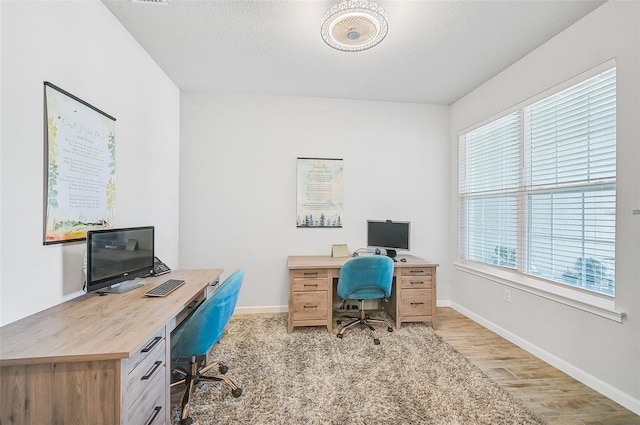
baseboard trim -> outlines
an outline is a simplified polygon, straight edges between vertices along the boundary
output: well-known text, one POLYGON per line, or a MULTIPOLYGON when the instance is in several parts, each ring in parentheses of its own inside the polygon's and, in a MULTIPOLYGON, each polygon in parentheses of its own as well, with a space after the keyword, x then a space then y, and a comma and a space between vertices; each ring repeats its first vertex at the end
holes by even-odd
POLYGON ((283 306, 247 306, 243 307, 241 306, 237 306, 234 312, 234 316, 236 314, 240 315, 243 314, 254 314, 277 313, 288 313, 288 305, 283 306))
MULTIPOLYGON (((446 302, 448 306, 476 322, 551 365, 598 392, 623 406, 636 414, 640 415, 640 400, 634 398, 628 394, 623 392, 577 367, 510 332, 492 322, 453 302, 446 302)), ((441 306, 440 301, 437 306, 441 306)))

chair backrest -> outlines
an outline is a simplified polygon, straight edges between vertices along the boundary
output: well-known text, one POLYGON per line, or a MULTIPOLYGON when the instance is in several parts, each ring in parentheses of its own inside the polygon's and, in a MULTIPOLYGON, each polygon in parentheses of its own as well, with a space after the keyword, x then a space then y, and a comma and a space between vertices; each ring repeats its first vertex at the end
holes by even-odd
POLYGON ((244 275, 244 270, 235 270, 220 286, 213 294, 209 297, 171 333, 171 354, 172 358, 206 355, 213 345, 221 338, 225 327, 234 312, 244 275))
POLYGON ((337 289, 338 295, 344 299, 363 299, 388 298, 391 294, 391 290, 394 266, 391 258, 381 255, 372 255, 370 256, 361 256, 348 260, 342 267, 340 271, 337 289))

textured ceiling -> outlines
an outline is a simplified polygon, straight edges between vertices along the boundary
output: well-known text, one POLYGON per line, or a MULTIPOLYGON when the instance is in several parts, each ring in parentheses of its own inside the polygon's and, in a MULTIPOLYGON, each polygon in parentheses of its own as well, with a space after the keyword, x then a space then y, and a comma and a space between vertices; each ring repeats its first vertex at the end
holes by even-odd
POLYGON ((325 44, 320 35, 320 19, 334 1, 202 0, 164 0, 168 5, 156 5, 148 0, 143 4, 125 0, 102 0, 108 8, 180 89, 238 93, 306 96, 437 104, 451 104, 601 5, 604 1, 574 0, 492 1, 378 0, 388 13, 389 33, 382 43, 366 51, 349 53, 334 50, 325 44))

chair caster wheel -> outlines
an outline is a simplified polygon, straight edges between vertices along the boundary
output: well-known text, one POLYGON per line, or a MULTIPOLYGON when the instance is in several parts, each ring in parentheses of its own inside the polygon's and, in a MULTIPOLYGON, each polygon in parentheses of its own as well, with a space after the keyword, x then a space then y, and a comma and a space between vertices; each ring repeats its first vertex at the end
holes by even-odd
POLYGON ((392 327, 388 327, 387 331, 388 329, 388 332, 393 332, 393 328, 392 327))
POLYGON ((374 344, 376 345, 380 345, 380 340, 376 338, 375 340, 374 338, 374 344))
POLYGON ((340 320, 338 320, 336 321, 337 325, 341 325, 342 321, 340 320))
POLYGON ((219 366, 219 373, 224 374, 226 374, 228 370, 228 366, 221 364, 219 366))
POLYGON ((242 388, 237 388, 233 390, 232 389, 232 393, 233 397, 237 398, 241 396, 242 392, 242 388))
POLYGON ((180 424, 183 425, 192 425, 193 421, 191 417, 186 417, 188 418, 182 419, 180 420, 180 424))
POLYGON ((338 338, 342 339, 343 337, 343 335, 339 333, 337 335, 338 338))

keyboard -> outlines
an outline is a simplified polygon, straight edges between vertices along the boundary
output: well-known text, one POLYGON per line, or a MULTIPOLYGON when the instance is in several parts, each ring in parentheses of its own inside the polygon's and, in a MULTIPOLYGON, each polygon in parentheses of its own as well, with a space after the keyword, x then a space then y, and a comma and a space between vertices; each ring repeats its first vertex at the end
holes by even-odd
POLYGON ((156 297, 163 297, 167 295, 175 290, 185 283, 185 280, 173 279, 169 279, 161 284, 149 290, 145 294, 145 296, 156 297))

